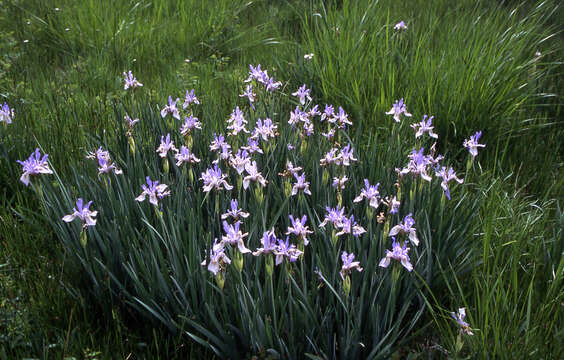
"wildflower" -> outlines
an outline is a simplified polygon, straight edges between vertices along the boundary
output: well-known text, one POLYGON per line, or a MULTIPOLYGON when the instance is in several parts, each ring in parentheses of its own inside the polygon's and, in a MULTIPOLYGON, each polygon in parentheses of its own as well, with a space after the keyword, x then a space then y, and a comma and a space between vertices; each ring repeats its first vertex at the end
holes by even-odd
POLYGON ((337 189, 338 191, 342 191, 345 187, 345 184, 347 180, 348 182, 348 178, 346 175, 341 178, 335 177, 333 179, 333 184, 332 182, 333 187, 337 189))
POLYGON ((381 199, 378 189, 379 183, 373 186, 369 183, 368 179, 364 179, 365 187, 361 192, 361 194, 352 201, 356 203, 365 199, 369 201, 370 206, 376 209, 379 207, 381 199))
POLYGON ((309 53, 311 54, 306 54, 304 55, 304 59, 309 60, 313 59, 314 55, 313 53, 309 53))
POLYGON ((230 145, 226 144, 222 144, 221 151, 220 153, 219 151, 219 158, 215 160, 211 163, 216 164, 220 161, 218 160, 228 160, 232 158, 232 154, 230 145))
POLYGON ((11 124, 14 116, 14 110, 10 108, 7 104, 8 103, 4 103, 2 107, 0 109, 0 122, 4 122, 7 124, 11 124))
POLYGON ((293 215, 289 215, 292 225, 288 227, 288 232, 287 230, 286 235, 293 234, 304 241, 304 246, 308 246, 309 242, 306 235, 313 233, 313 231, 309 230, 308 226, 304 226, 307 220, 307 216, 303 215, 301 219, 298 218, 294 219, 293 215))
POLYGON ((156 181, 151 181, 150 177, 147 175, 146 180, 147 185, 143 184, 142 186, 143 192, 134 200, 141 202, 145 200, 146 196, 149 196, 149 202, 157 207, 158 201, 166 196, 170 195, 170 191, 166 189, 169 187, 165 184, 159 184, 159 181, 155 180, 156 181))
POLYGON ((21 177, 20 176, 20 181, 27 186, 29 185, 29 175, 46 174, 52 174, 53 172, 49 167, 47 160, 48 156, 46 153, 42 158, 38 147, 35 151, 32 153, 28 159, 23 161, 17 160, 18 163, 22 165, 23 169, 23 173, 21 177))
POLYGON ((232 190, 230 189, 234 188, 225 181, 226 175, 222 175, 221 169, 217 165, 212 169, 207 169, 202 175, 200 179, 203 180, 204 184, 203 191, 208 192, 214 188, 217 190, 224 188, 227 190, 232 190))
POLYGON ((396 24, 395 23, 394 29, 399 31, 407 29, 407 26, 406 26, 404 21, 401 21, 396 24))
POLYGON ((114 170, 114 174, 118 175, 123 173, 123 171, 119 169, 110 161, 109 157, 98 157, 98 162, 99 166, 98 170, 100 175, 104 173, 107 174, 111 172, 111 170, 114 170))
POLYGON ((365 233, 367 231, 361 226, 355 222, 353 214, 349 217, 351 218, 343 217, 342 222, 340 226, 341 231, 335 235, 340 236, 346 234, 351 234, 351 232, 353 236, 357 237, 365 233))
POLYGON ((293 162, 287 161, 286 168, 284 171, 284 172, 278 174, 278 175, 283 177, 287 177, 296 176, 294 175, 301 171, 302 171, 302 167, 296 166, 295 168, 292 163, 293 162))
POLYGON ((409 234, 409 240, 417 247, 419 243, 416 233, 416 229, 414 228, 415 222, 410 212, 407 216, 405 216, 403 224, 399 224, 393 227, 390 231, 389 236, 393 236, 399 233, 405 234, 409 234))
POLYGON ((268 254, 277 250, 278 246, 277 248, 276 242, 280 239, 277 239, 274 233, 274 229, 272 229, 272 230, 264 232, 262 237, 261 239, 261 243, 263 247, 257 249, 257 251, 253 252, 253 256, 257 256, 261 254, 268 254))
POLYGON ((427 167, 432 164, 435 160, 423 154, 424 148, 422 147, 418 152, 414 148, 411 154, 408 156, 410 160, 406 168, 400 170, 396 168, 396 172, 401 176, 405 175, 409 173, 416 175, 420 175, 423 180, 430 181, 433 179, 427 173, 427 167))
POLYGON ((100 159, 104 159, 107 161, 111 160, 110 159, 110 156, 108 151, 103 150, 101 146, 94 152, 87 152, 86 158, 89 159, 95 159, 99 160, 100 159))
POLYGON ((296 92, 292 93, 293 96, 299 97, 300 101, 300 102, 303 106, 305 103, 306 97, 310 102, 312 99, 310 95, 310 90, 306 88, 306 86, 305 84, 301 86, 296 92))
POLYGON ((254 79, 258 80, 263 78, 264 73, 263 72, 261 69, 261 65, 259 64, 258 63, 257 67, 253 67, 253 65, 249 65, 250 69, 249 73, 249 77, 243 82, 249 82, 254 79))
POLYGON ((345 129, 347 125, 352 125, 352 123, 348 118, 348 116, 344 111, 342 107, 339 107, 339 111, 338 114, 335 115, 334 119, 339 123, 339 127, 343 129, 345 129))
POLYGON ((140 121, 138 118, 134 119, 132 119, 127 113, 124 118, 125 121, 128 127, 128 132, 127 130, 126 136, 131 136, 132 134, 133 128, 136 123, 140 121))
POLYGON ((331 164, 340 165, 342 158, 342 153, 341 153, 337 155, 338 148, 332 148, 329 152, 325 154, 325 156, 321 159, 320 160, 320 165, 323 166, 327 166, 331 164))
POLYGON ((284 257, 287 257, 290 262, 295 262, 304 252, 296 248, 294 244, 289 245, 289 239, 290 238, 286 237, 286 241, 278 240, 278 245, 274 252, 275 256, 276 254, 275 264, 278 265, 283 261, 284 257))
POLYGON ((226 212, 227 213, 221 215, 221 219, 224 220, 228 218, 228 217, 232 217, 234 220, 238 220, 239 217, 246 218, 251 214, 242 211, 242 209, 238 209, 238 203, 237 199, 232 199, 230 203, 230 205, 231 209, 226 212))
POLYGON ((263 150, 258 146, 258 141, 256 140, 251 137, 249 138, 248 139, 248 146, 243 146, 241 147, 242 149, 247 151, 251 154, 257 152, 261 154, 263 154, 263 150))
POLYGON ((255 128, 251 137, 256 138, 261 137, 263 141, 268 141, 269 138, 275 138, 277 131, 277 125, 273 123, 271 119, 267 118, 263 121, 262 119, 258 118, 255 128))
MULTIPOLYGON (((224 251, 224 246, 222 242, 218 243, 216 238, 211 250, 210 248, 210 258, 208 266, 209 271, 216 275, 220 272, 225 264, 230 264, 231 260, 227 256, 224 251)), ((202 267, 206 265, 206 259, 201 263, 202 267)))
POLYGON ((180 131, 183 136, 185 136, 189 134, 194 128, 202 130, 201 126, 202 126, 201 122, 199 122, 197 117, 191 115, 187 117, 185 117, 185 121, 183 125, 181 126, 180 131))
POLYGON ((341 228, 344 220, 345 218, 344 213, 345 209, 344 208, 340 208, 339 204, 336 208, 330 208, 326 205, 326 211, 327 213, 322 223, 319 224, 319 227, 325 227, 326 223, 331 223, 336 228, 341 228))
POLYGON ((413 115, 407 112, 405 103, 403 102, 403 98, 399 99, 401 100, 395 102, 393 105, 392 109, 389 111, 385 113, 388 115, 392 115, 393 113, 393 117, 396 122, 400 122, 400 118, 399 116, 403 113, 406 117, 410 117, 413 115))
POLYGON ((275 82, 273 78, 269 78, 267 83, 265 84, 266 88, 267 91, 272 92, 275 90, 277 90, 283 84, 279 81, 275 82))
POLYGON ((247 162, 245 166, 245 170, 247 171, 248 175, 243 180, 243 188, 246 189, 250 186, 249 185, 250 181, 259 182, 262 187, 266 186, 267 182, 259 171, 258 172, 256 161, 252 161, 252 163, 247 162))
POLYGON ((128 90, 130 87, 133 91, 134 90, 138 87, 142 87, 144 85, 138 81, 137 80, 133 75, 131 71, 126 72, 123 72, 124 80, 124 90, 128 90))
POLYGON ((310 109, 308 113, 310 117, 312 117, 321 115, 321 112, 319 110, 319 105, 315 105, 310 109))
POLYGON ((254 107, 253 102, 254 104, 256 94, 254 93, 253 92, 252 85, 250 84, 248 84, 244 93, 238 96, 241 97, 247 97, 249 101, 252 108, 254 109, 254 107))
POLYGON ((175 154, 176 164, 176 165, 180 167, 183 163, 191 164, 200 162, 200 159, 199 159, 191 152, 189 148, 183 145, 182 144, 180 151, 175 154))
POLYGON ((390 263, 390 258, 401 262, 402 265, 410 272, 414 269, 410 261, 408 251, 411 249, 407 247, 405 242, 402 248, 399 243, 392 237, 393 242, 392 245, 392 251, 386 249, 386 254, 384 258, 382 258, 379 264, 380 267, 388 267, 390 263))
POLYGON ((248 153, 244 148, 243 150, 239 150, 235 156, 231 156, 229 160, 230 165, 236 170, 239 175, 240 175, 245 171, 245 167, 250 161, 250 156, 249 158, 248 153))
POLYGON ((174 141, 170 141, 170 134, 168 133, 166 137, 162 136, 161 137, 161 141, 160 145, 157 149, 156 152, 158 152, 161 158, 165 158, 166 157, 169 150, 171 150, 178 153, 178 149, 174 146, 174 141))
POLYGON ((426 115, 424 115, 422 120, 420 123, 412 124, 411 127, 415 130, 417 131, 415 135, 416 139, 417 138, 421 136, 426 132, 428 132, 429 136, 436 139, 439 138, 437 134, 433 132, 434 127, 430 125, 434 116, 429 117, 426 115), (427 117, 429 119, 426 121, 427 117))
POLYGON ((236 245, 241 253, 248 253, 252 251, 245 247, 243 240, 249 233, 243 233, 240 229, 240 221, 237 221, 235 224, 231 225, 224 221, 223 222, 223 227, 226 234, 222 238, 222 243, 228 243, 234 246, 236 245))
POLYGON ((290 119, 287 121, 290 126, 291 124, 293 128, 300 122, 308 122, 309 120, 309 114, 300 110, 299 106, 296 106, 295 110, 294 111, 290 113, 290 119))
POLYGON ((454 180, 460 184, 462 184, 464 180, 462 179, 457 178, 453 168, 449 167, 448 169, 444 166, 439 170, 437 166, 436 175, 436 176, 442 178, 441 186, 443 189, 447 198, 450 200, 451 199, 449 190, 448 185, 447 185, 450 180, 454 180))
POLYGON ((474 335, 471 330, 468 323, 463 320, 465 318, 466 314, 465 308, 459 308, 457 313, 451 312, 451 315, 457 322, 459 324, 461 333, 464 333, 468 335, 474 335))
POLYGON ((354 150, 352 149, 350 144, 346 146, 341 150, 340 156, 342 163, 345 167, 350 165, 350 161, 357 161, 356 157, 355 159, 353 153, 354 150))
POLYGON ((246 133, 250 133, 245 127, 247 123, 247 119, 244 119, 243 113, 238 106, 233 111, 230 116, 230 117, 227 121, 228 124, 227 129, 232 131, 227 135, 231 135, 236 136, 238 133, 242 131, 246 133))
POLYGON ((200 104, 199 100, 198 99, 194 94, 194 89, 193 89, 189 92, 187 89, 185 99, 183 105, 183 109, 185 109, 190 106, 190 104, 194 103, 195 104, 200 104))
POLYGON ((468 149, 473 158, 477 156, 478 152, 478 147, 485 147, 486 145, 478 143, 480 137, 481 137, 482 133, 483 132, 479 131, 472 136, 468 139, 464 140, 463 145, 464 147, 468 149))
POLYGON ((214 133, 214 139, 211 144, 209 148, 210 148, 210 150, 215 152, 221 149, 225 146, 230 147, 225 141, 225 139, 223 135, 221 134, 218 135, 214 133))
POLYGON ((397 199, 395 195, 393 198, 391 198, 387 196, 382 202, 386 205, 388 206, 389 210, 390 213, 393 214, 397 213, 399 209, 400 203, 397 199))
POLYGON ((312 195, 309 189, 309 185, 310 183, 305 181, 305 173, 301 175, 299 175, 296 173, 294 173, 294 177, 296 178, 296 182, 293 186, 291 195, 293 196, 297 194, 299 190, 303 190, 304 193, 308 195, 312 195))
POLYGON ((89 201, 84 207, 82 198, 78 198, 76 202, 76 206, 73 210, 73 213, 69 215, 66 215, 61 219, 66 222, 72 222, 77 216, 83 223, 83 228, 96 225, 96 219, 94 219, 98 212, 96 211, 90 211, 89 208, 93 201, 89 201))
POLYGON ((328 132, 324 133, 322 131, 322 136, 323 136, 329 141, 331 141, 334 137, 336 133, 334 129, 330 129, 328 132))
POLYGON ((177 103, 179 99, 177 98, 173 103, 171 96, 169 96, 168 99, 168 105, 164 106, 164 107, 161 111, 161 117, 164 118, 169 114, 170 114, 175 118, 179 120, 180 120, 180 116, 179 111, 176 106, 177 103))
POLYGON ((356 269, 360 273, 363 269, 358 261, 353 261, 355 257, 356 256, 352 253, 349 254, 345 251, 344 250, 341 256, 341 257, 343 264, 340 273, 342 279, 344 280, 346 275, 347 277, 351 270, 356 269))
POLYGON ((323 121, 326 119, 328 120, 334 117, 335 114, 334 111, 333 105, 328 105, 327 103, 323 112, 321 115, 321 121, 323 121))

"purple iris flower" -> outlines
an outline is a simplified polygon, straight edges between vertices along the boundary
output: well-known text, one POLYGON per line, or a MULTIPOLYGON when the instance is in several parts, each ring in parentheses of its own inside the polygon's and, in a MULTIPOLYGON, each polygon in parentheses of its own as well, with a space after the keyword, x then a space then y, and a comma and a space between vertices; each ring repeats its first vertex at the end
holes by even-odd
POLYGON ((17 160, 17 161, 23 168, 23 173, 19 180, 27 186, 28 186, 30 181, 29 177, 30 175, 45 174, 52 174, 53 172, 49 167, 47 160, 48 156, 46 153, 42 158, 38 147, 33 153, 32 153, 28 159, 23 161, 17 160))
POLYGON ((449 181, 454 180, 460 184, 462 184, 464 180, 462 179, 457 178, 457 177, 453 168, 449 167, 448 169, 444 166, 439 170, 438 166, 436 172, 436 176, 442 178, 441 186, 445 192, 445 196, 450 200, 451 199, 448 184, 449 181))
POLYGON ((401 22, 396 23, 394 27, 394 29, 399 31, 407 29, 407 26, 406 26, 404 21, 399 21, 401 22))
POLYGON ((275 90, 276 90, 282 86, 282 83, 279 81, 274 81, 274 78, 270 77, 272 78, 268 78, 268 80, 265 84, 266 88, 267 91, 272 92, 275 90))
POLYGON ((200 159, 199 159, 191 152, 189 148, 183 145, 182 145, 180 150, 179 152, 175 154, 176 164, 176 165, 180 167, 183 163, 191 164, 200 162, 200 159))
POLYGON ((199 122, 197 117, 191 115, 187 117, 185 117, 185 121, 183 125, 181 126, 180 131, 183 136, 185 136, 191 132, 194 128, 202 130, 201 126, 202 126, 201 122, 199 122))
POLYGON ((344 213, 345 209, 338 206, 335 208, 330 208, 326 205, 326 211, 327 213, 322 223, 319 224, 319 227, 323 227, 328 223, 332 223, 335 228, 341 228, 345 217, 344 213))
POLYGON ((183 109, 185 109, 190 106, 190 104, 194 103, 195 104, 200 104, 199 100, 198 99, 195 95, 194 93, 194 89, 193 89, 189 92, 187 89, 185 99, 183 105, 183 109))
POLYGON ((321 121, 324 121, 326 118, 329 122, 329 119, 332 119, 335 115, 333 105, 330 105, 326 104, 323 112, 321 115, 321 121))
POLYGON ((98 157, 98 162, 99 166, 98 171, 99 171, 99 175, 103 174, 107 174, 111 172, 113 170, 116 175, 122 174, 124 172, 123 171, 117 168, 114 164, 110 162, 109 157, 108 158, 102 157, 98 157))
POLYGON ((364 179, 365 187, 361 192, 361 194, 352 201, 356 203, 365 199, 368 201, 370 206, 376 209, 379 207, 381 201, 380 194, 378 189, 379 187, 379 183, 373 186, 369 183, 368 179, 364 179))
POLYGON ((422 120, 420 123, 412 124, 411 126, 416 132, 415 137, 417 138, 421 136, 426 132, 428 132, 429 136, 436 139, 439 138, 437 134, 433 132, 434 127, 430 125, 432 125, 433 116, 428 117, 428 115, 424 115, 422 120))
POLYGON ((354 268, 360 273, 363 269, 358 261, 353 261, 355 257, 356 256, 352 253, 349 254, 345 251, 344 250, 341 256, 341 259, 343 263, 340 273, 341 278, 344 280, 346 275, 347 277, 354 268))
POLYGON ((307 216, 303 215, 301 219, 299 218, 294 219, 293 215, 289 215, 292 225, 288 227, 288 232, 287 230, 286 235, 293 234, 304 241, 304 246, 307 246, 309 244, 309 240, 307 239, 307 235, 313 233, 313 231, 309 230, 309 227, 304 225, 307 221, 307 216))
POLYGON ((468 149, 473 158, 477 156, 478 152, 478 147, 483 147, 487 146, 483 144, 479 144, 478 142, 483 132, 479 131, 472 136, 468 139, 464 140, 463 145, 464 147, 468 149))
POLYGON ((349 217, 351 218, 343 217, 340 227, 341 231, 335 235, 340 236, 346 234, 351 234, 351 232, 354 237, 357 237, 365 233, 367 231, 361 226, 355 222, 353 214, 349 217))
POLYGON ((146 196, 149 196, 149 202, 157 207, 158 201, 166 196, 170 195, 170 191, 167 188, 169 187, 165 184, 159 184, 159 181, 155 180, 156 181, 151 181, 150 177, 147 175, 146 180, 147 185, 143 184, 142 186, 143 192, 134 200, 141 202, 145 200, 146 196))
POLYGON ((333 184, 332 182, 333 187, 337 189, 338 191, 342 191, 345 187, 345 184, 348 180, 348 178, 345 174, 342 178, 334 177, 333 180, 333 184))
POLYGON ((137 80, 133 75, 131 71, 126 72, 123 72, 124 80, 124 90, 128 90, 130 88, 133 90, 138 87, 142 87, 144 85, 138 81, 137 80))
POLYGON ((175 118, 179 120, 180 120, 180 116, 179 111, 176 105, 179 100, 177 97, 177 99, 173 101, 171 96, 169 96, 168 99, 168 105, 164 106, 162 110, 161 111, 161 117, 164 118, 169 114, 170 114, 175 118))
POLYGON ((174 141, 171 141, 169 132, 166 137, 162 136, 161 137, 161 141, 160 145, 157 149, 156 152, 158 152, 161 158, 165 158, 166 157, 169 150, 171 150, 178 153, 178 149, 174 146, 174 141))
POLYGON ((72 222, 77 216, 83 223, 83 228, 96 225, 96 219, 94 219, 98 212, 96 211, 90 211, 89 208, 93 201, 89 201, 85 206, 82 198, 78 198, 76 202, 76 206, 77 207, 73 208, 73 213, 69 215, 66 215, 61 219, 66 222, 72 222))
POLYGON ((395 195, 392 199, 388 196, 387 195, 383 203, 388 206, 389 210, 390 213, 393 214, 397 213, 401 204, 397 199, 395 195))
POLYGON ((5 122, 7 124, 11 124, 14 116, 14 110, 10 108, 7 104, 8 103, 4 103, 2 107, 0 109, 0 123, 5 122))
POLYGON ((253 93, 252 85, 250 84, 248 84, 244 93, 238 96, 241 97, 247 97, 252 108, 254 109, 254 105, 256 93, 253 93))
POLYGON ((230 166, 234 168, 240 176, 245 170, 245 167, 250 161, 251 160, 249 156, 247 151, 244 149, 243 150, 239 150, 235 156, 231 156, 229 160, 230 166))
POLYGON ((468 323, 463 320, 466 316, 466 312, 465 308, 459 308, 457 313, 451 312, 451 316, 456 320, 460 327, 460 331, 468 335, 473 335, 473 334, 468 323))
POLYGON ((398 101, 396 101, 393 105, 392 109, 385 114, 389 115, 393 115, 393 117, 396 122, 400 122, 400 115, 403 113, 406 117, 410 117, 413 115, 407 112, 405 103, 403 102, 403 98, 402 98, 398 101))
POLYGON ((227 121, 228 124, 227 129, 232 131, 227 135, 231 135, 236 136, 238 133, 242 131, 246 133, 249 133, 245 126, 248 123, 246 119, 244 119, 243 113, 238 106, 232 111, 230 117, 227 121))
POLYGON ((394 236, 400 233, 409 235, 409 240, 417 247, 419 243, 418 237, 417 239, 416 229, 414 228, 415 222, 413 218, 411 213, 404 217, 404 222, 397 225, 393 227, 390 231, 389 236, 394 236))
POLYGON ((428 166, 433 164, 437 160, 423 154, 424 148, 422 147, 418 152, 414 148, 411 154, 407 156, 410 160, 406 168, 402 169, 396 169, 397 172, 402 176, 410 173, 414 175, 420 175, 423 180, 430 181, 433 179, 427 173, 428 166))
POLYGON ((222 242, 218 243, 216 238, 211 250, 210 248, 210 260, 208 265, 204 258, 204 261, 200 264, 203 266, 209 265, 207 269, 215 275, 220 272, 224 264, 230 264, 231 260, 227 256, 224 251, 224 246, 222 242))
POLYGON ((278 244, 277 249, 274 250, 274 254, 276 255, 275 264, 278 265, 283 261, 284 257, 287 257, 290 262, 294 262, 304 253, 296 248, 294 244, 289 245, 289 239, 290 238, 286 237, 286 241, 278 240, 278 244))
POLYGON ((271 119, 267 118, 263 121, 262 119, 258 118, 255 128, 251 137, 256 138, 260 137, 264 141, 268 141, 269 138, 275 138, 277 130, 277 125, 273 123, 271 119))
POLYGON ((244 177, 243 182, 243 188, 246 189, 248 188, 251 181, 256 182, 258 182, 262 187, 266 187, 267 182, 266 180, 258 170, 256 161, 252 161, 252 164, 251 162, 247 162, 245 166, 245 169, 248 174, 248 176, 244 177))
POLYGON ((310 183, 305 181, 305 172, 301 175, 296 174, 298 173, 294 173, 294 177, 296 178, 296 183, 294 183, 292 190, 292 196, 297 194, 299 190, 303 190, 304 193, 308 195, 312 195, 309 189, 309 185, 310 183))
POLYGON ((341 151, 340 155, 342 163, 345 167, 350 165, 350 161, 357 161, 353 154, 353 150, 350 144, 346 145, 341 151))
POLYGON ((243 218, 247 218, 250 214, 246 212, 245 212, 238 208, 238 203, 237 199, 232 199, 230 203, 230 209, 226 213, 221 215, 221 219, 224 220, 228 218, 228 217, 232 217, 234 220, 238 220, 239 217, 243 218))
POLYGON ((211 144, 209 148, 210 148, 210 150, 215 152, 222 149, 223 146, 231 147, 225 141, 225 137, 221 134, 218 135, 214 133, 214 139, 211 144))
POLYGON ((211 168, 206 170, 202 175, 200 179, 203 180, 204 184, 203 191, 208 192, 214 188, 217 190, 221 190, 223 187, 227 190, 233 189, 233 186, 229 185, 225 180, 226 176, 222 174, 221 170, 216 164, 213 169, 211 168))
POLYGON ((301 86, 296 92, 292 93, 293 96, 299 97, 300 101, 300 102, 303 106, 305 103, 306 97, 310 102, 312 99, 310 95, 310 90, 306 88, 306 86, 305 84, 301 86))
POLYGON ((237 246, 238 250, 242 253, 248 253, 252 251, 245 247, 243 240, 249 233, 243 233, 240 229, 240 221, 237 221, 234 225, 229 224, 225 221, 223 221, 223 227, 226 234, 222 238, 222 243, 228 243, 233 246, 237 246))
POLYGON ((401 262, 402 265, 410 272, 414 269, 410 261, 408 251, 411 249, 407 247, 405 242, 402 248, 398 242, 397 243, 395 238, 392 238, 393 241, 392 246, 392 251, 386 249, 386 254, 384 258, 382 258, 379 264, 380 267, 388 267, 391 259, 393 259, 401 262))
POLYGON ((267 231, 263 233, 263 235, 261 239, 261 243, 263 247, 257 249, 257 251, 253 252, 253 256, 257 256, 261 254, 268 254, 275 251, 278 248, 276 244, 279 240, 280 239, 277 239, 274 233, 274 229, 269 230, 271 231, 267 231))
POLYGON ((320 165, 323 166, 327 166, 331 164, 340 165, 342 160, 342 152, 338 154, 337 153, 338 149, 337 148, 333 148, 328 152, 326 153, 322 159, 320 159, 320 165))
POLYGON ((339 123, 339 127, 342 129, 346 129, 347 124, 348 125, 352 125, 352 122, 348 119, 348 115, 345 113, 343 108, 339 106, 339 110, 338 114, 335 115, 334 119, 339 123))
POLYGON ((247 151, 251 154, 257 152, 261 154, 263 154, 263 152, 261 148, 259 147, 258 142, 257 140, 251 137, 249 138, 248 139, 248 146, 245 146, 241 147, 242 149, 247 151))

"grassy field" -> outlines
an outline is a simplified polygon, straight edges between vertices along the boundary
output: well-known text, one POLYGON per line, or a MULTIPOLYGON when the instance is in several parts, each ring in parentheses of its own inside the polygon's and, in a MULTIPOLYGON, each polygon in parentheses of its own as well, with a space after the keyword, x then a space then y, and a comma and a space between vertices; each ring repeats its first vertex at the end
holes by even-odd
MULTIPOLYGON (((0 123, 0 359, 27 358, 127 359, 224 358, 561 358, 564 354, 564 148, 563 91, 564 11, 557 1, 307 1, 74 1, 0 0, 0 103, 15 109, 12 124, 0 123), (266 145, 256 161, 270 184, 264 190, 255 184, 245 192, 235 171, 227 172, 228 182, 237 187, 231 194, 202 192, 200 177, 215 157, 208 148, 214 133, 227 133, 226 122, 236 105, 242 109, 251 128, 267 116, 278 124, 279 139, 266 145), (306 215, 313 234, 301 260, 268 270, 268 260, 246 254, 243 266, 234 247, 227 250, 233 264, 221 272, 225 285, 201 265, 215 238, 225 235, 219 218, 234 197, 252 216, 243 222, 249 249, 256 250, 263 232, 274 228, 281 238, 292 215, 306 215), (406 177, 398 180, 394 168, 405 167, 411 150, 423 146, 427 152, 433 141, 425 136, 415 139, 409 124, 419 121, 425 113, 433 116, 437 150, 465 183, 451 186, 452 198, 447 200, 438 182, 406 177), (316 120, 314 137, 286 124, 296 105, 311 111, 313 104, 342 106, 353 124, 336 130, 337 145, 320 136, 326 125, 316 120), (412 212, 421 244, 410 249, 413 272, 377 266, 389 245, 388 233, 412 212), (201 104, 184 109, 203 121, 202 130, 189 139, 180 135, 174 119, 159 115, 169 96, 180 97, 193 88, 201 104), (379 222, 368 204, 352 205, 366 178, 380 185, 380 193, 401 198, 401 211, 379 222), (334 242, 335 233, 319 227, 327 207, 342 203, 367 232, 361 237, 346 235, 334 242), (99 212, 97 225, 88 229, 86 247, 78 223, 66 224, 59 219, 70 212, 78 196, 92 201, 99 212), (168 132, 179 147, 187 144, 202 161, 189 169, 177 165, 169 154, 167 166, 154 150, 168 132), (38 146, 57 174, 34 177, 29 188, 19 181, 22 161, 38 146), (290 197, 283 188, 290 184, 279 176, 289 159, 304 169, 313 194, 290 197), (147 175, 169 185, 172 192, 161 209, 135 200, 147 175), (282 87, 271 94, 255 78, 256 108, 251 108, 244 93, 250 65, 260 64, 282 87), (350 167, 319 167, 319 159, 332 148, 351 144, 359 161, 350 167), (107 150, 125 175, 99 176, 94 161, 83 157, 100 146, 107 150), (364 271, 340 277, 341 251, 354 252, 364 271), (385 113, 402 97, 413 116, 397 123, 385 113), (131 152, 123 119, 127 113, 141 120, 134 130, 135 154, 131 152), (472 158, 461 144, 478 130, 482 132, 478 157, 472 158), (464 306, 473 336, 462 332, 451 314, 464 306), (123 72, 131 70, 144 87, 124 91, 123 72), (313 101, 304 105, 292 94, 305 83, 313 101), (349 181, 343 191, 332 188, 329 179, 348 175, 349 181), (408 28, 393 29, 402 20, 408 28)), ((247 141, 231 137, 234 151, 247 141)))

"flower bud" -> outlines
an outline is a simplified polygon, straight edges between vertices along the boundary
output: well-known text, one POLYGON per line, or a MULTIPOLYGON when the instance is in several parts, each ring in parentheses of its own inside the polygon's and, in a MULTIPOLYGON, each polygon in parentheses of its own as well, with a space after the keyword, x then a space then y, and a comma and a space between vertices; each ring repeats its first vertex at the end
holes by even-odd
POLYGON ((330 175, 327 169, 328 168, 324 168, 322 175, 322 182, 323 186, 327 186, 327 185, 329 182, 330 175))
POLYGON ((347 274, 343 280, 343 288, 345 295, 346 296, 348 297, 350 292, 351 284, 350 276, 348 275, 347 274))
POLYGON ((257 183, 254 190, 255 199, 256 199, 258 204, 261 205, 263 201, 264 198, 262 186, 261 186, 257 183))
POLYGON ((243 266, 243 254, 239 251, 234 251, 233 260, 233 264, 236 270, 240 272, 242 272, 243 266))
POLYGON ((225 278, 223 273, 221 270, 220 273, 219 271, 215 277, 215 280, 218 287, 222 290, 223 290, 225 282, 225 278))
POLYGON ((164 173, 167 174, 169 173, 169 165, 168 158, 164 157, 166 158, 163 158, 162 162, 163 168, 164 173))
POLYGON ((274 262, 273 257, 271 254, 267 254, 266 256, 265 265, 266 273, 268 277, 271 277, 273 272, 274 262))
POLYGON ((80 243, 83 248, 85 248, 87 244, 87 236, 86 229, 83 228, 81 231, 80 236, 80 243))
POLYGON ((286 179, 282 182, 284 182, 284 193, 286 197, 290 197, 292 192, 292 186, 291 182, 287 179, 286 179))
POLYGON ((130 153, 131 151, 132 156, 135 156, 135 147, 136 149, 135 142, 133 136, 129 136, 128 139, 129 147, 130 153))

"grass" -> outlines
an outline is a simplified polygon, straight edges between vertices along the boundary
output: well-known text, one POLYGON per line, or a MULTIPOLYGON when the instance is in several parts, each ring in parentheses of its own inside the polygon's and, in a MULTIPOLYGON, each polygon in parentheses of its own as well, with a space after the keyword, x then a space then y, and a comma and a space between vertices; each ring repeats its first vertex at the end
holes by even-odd
MULTIPOLYGON (((14 124, 2 128, 0 239, 4 250, 0 256, 1 333, 0 358, 42 357, 127 358, 170 358, 175 350, 178 357, 195 356, 202 350, 186 337, 167 335, 159 324, 148 322, 137 329, 137 313, 119 302, 103 305, 83 295, 88 283, 72 264, 73 255, 52 232, 36 198, 17 181, 21 170, 14 160, 23 159, 40 143, 63 177, 73 174, 72 165, 97 143, 119 147, 117 126, 125 109, 149 114, 171 94, 180 94, 185 88, 195 88, 202 103, 198 116, 212 126, 221 126, 237 102, 249 64, 261 63, 277 78, 285 80, 288 94, 304 82, 312 89, 315 100, 343 106, 353 119, 362 149, 385 153, 389 147, 389 119, 383 113, 402 96, 415 116, 433 113, 441 151, 463 168, 462 140, 477 130, 483 130, 486 149, 480 155, 479 177, 470 180, 484 199, 467 224, 464 240, 473 243, 473 265, 466 271, 454 271, 455 263, 442 262, 436 274, 437 288, 426 294, 427 311, 407 342, 393 345, 397 356, 434 356, 523 358, 532 357, 558 358, 562 351, 562 211, 562 105, 562 10, 556 2, 420 2, 415 6, 389 1, 254 1, 216 1, 213 6, 195 1, 121 2, 22 2, 1 0, 0 27, 4 35, 0 42, 0 100, 16 108, 14 124), (144 84, 135 109, 122 89, 121 72, 131 69, 144 84), (475 336, 459 339, 449 312, 465 305, 475 336), (400 20, 405 20, 409 29, 398 34, 391 27, 400 20), (315 53, 312 61, 303 60, 303 53, 315 53)), ((410 150, 405 142, 399 148, 400 155, 410 150)))

